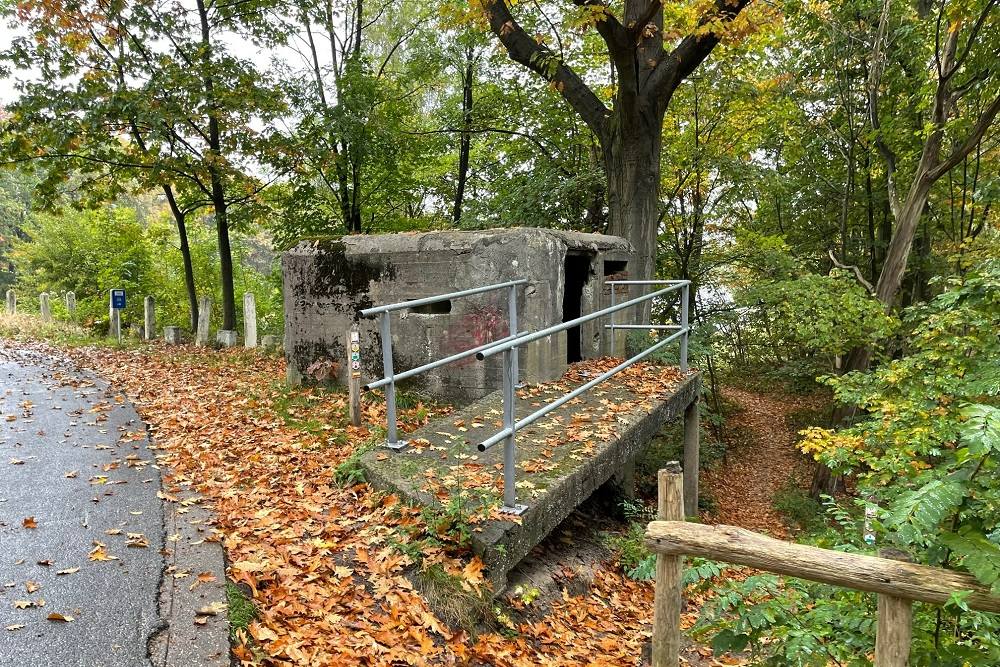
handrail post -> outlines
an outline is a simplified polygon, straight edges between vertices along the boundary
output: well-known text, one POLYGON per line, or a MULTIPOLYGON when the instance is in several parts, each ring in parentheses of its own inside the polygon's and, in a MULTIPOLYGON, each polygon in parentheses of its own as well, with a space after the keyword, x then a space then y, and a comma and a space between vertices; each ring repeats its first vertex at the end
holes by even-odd
POLYGON ((688 372, 688 339, 689 317, 689 294, 690 282, 683 284, 681 292, 681 325, 683 333, 680 344, 680 369, 682 373, 688 372))
POLYGON ((392 346, 390 316, 390 312, 382 312, 380 322, 380 332, 382 341, 383 363, 384 376, 390 380, 385 390, 385 397, 387 412, 387 438, 386 447, 395 450, 401 450, 406 446, 406 442, 397 440, 397 425, 395 383, 392 355, 392 346))
MULTIPOLYGON (((509 288, 508 301, 508 334, 512 336, 518 332, 517 305, 517 286, 512 284, 509 288)), ((511 348, 512 358, 511 362, 513 379, 515 388, 520 387, 519 360, 518 347, 511 348)))
MULTIPOLYGON (((682 603, 682 581, 683 557, 657 553, 656 566, 652 660, 652 667, 677 667, 679 663, 681 633, 680 626, 682 603)), ((684 521, 683 494, 683 476, 678 462, 673 461, 658 472, 658 519, 662 521, 684 521)))
MULTIPOLYGON (((615 344, 616 342, 616 312, 610 312, 610 344, 608 347, 608 355, 614 358, 616 350, 615 344)), ((610 299, 610 307, 613 308, 616 304, 616 285, 613 284, 609 286, 611 290, 610 299)))
MULTIPOLYGON (((877 594, 877 625, 874 667, 908 667, 912 636, 912 600, 884 594, 877 594)), ((906 562, 913 562, 909 555, 895 549, 883 549, 879 555, 884 558, 906 562)))
POLYGON ((507 514, 520 515, 526 510, 526 506, 517 504, 516 493, 515 428, 516 424, 515 415, 515 384, 513 362, 516 357, 513 349, 504 350, 502 357, 503 367, 503 427, 510 430, 504 440, 504 456, 503 471, 504 492, 502 512, 507 514))

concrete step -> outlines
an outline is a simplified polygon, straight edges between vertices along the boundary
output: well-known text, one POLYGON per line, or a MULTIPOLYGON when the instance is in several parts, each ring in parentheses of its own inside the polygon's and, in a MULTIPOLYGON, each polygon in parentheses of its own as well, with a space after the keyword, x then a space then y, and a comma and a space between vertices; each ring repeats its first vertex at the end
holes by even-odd
MULTIPOLYGON (((405 501, 445 514, 468 527, 473 551, 484 560, 495 595, 505 590, 507 573, 592 493, 616 474, 621 475, 665 424, 680 416, 700 392, 701 377, 696 371, 683 376, 677 368, 645 364, 632 367, 554 411, 516 434, 517 502, 528 507, 518 518, 501 513, 503 486, 503 443, 481 454, 475 445, 501 429, 502 399, 498 391, 408 435, 409 447, 397 453, 380 447, 366 453, 361 459, 367 478, 375 487, 399 493, 405 501)), ((519 389, 516 412, 518 420, 614 365, 619 360, 599 359, 574 364, 560 380, 519 389)))

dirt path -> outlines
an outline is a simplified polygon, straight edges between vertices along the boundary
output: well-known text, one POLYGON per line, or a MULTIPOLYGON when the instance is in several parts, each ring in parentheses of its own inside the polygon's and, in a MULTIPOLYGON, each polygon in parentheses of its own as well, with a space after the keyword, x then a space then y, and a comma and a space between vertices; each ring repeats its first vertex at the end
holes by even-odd
POLYGON ((769 534, 776 537, 788 537, 788 530, 774 506, 773 497, 790 479, 801 488, 807 488, 811 473, 809 462, 795 447, 799 437, 790 416, 797 411, 816 407, 820 401, 819 397, 771 394, 733 387, 724 387, 723 396, 738 405, 738 412, 727 416, 723 434, 727 447, 727 455, 713 469, 703 473, 703 487, 717 503, 717 507, 705 519, 706 523, 719 523, 739 526, 769 534))

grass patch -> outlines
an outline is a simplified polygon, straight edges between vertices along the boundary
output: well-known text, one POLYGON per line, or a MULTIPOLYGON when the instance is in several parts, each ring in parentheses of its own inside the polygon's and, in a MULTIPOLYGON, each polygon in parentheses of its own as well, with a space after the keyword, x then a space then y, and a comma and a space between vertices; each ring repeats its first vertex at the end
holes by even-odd
POLYGON ((249 625, 257 618, 257 609, 250 597, 237 585, 230 581, 226 581, 225 588, 228 606, 229 632, 231 641, 238 644, 243 640, 238 636, 242 632, 243 638, 250 642, 249 625))
MULTIPOLYGON (((97 336, 91 331, 75 323, 59 320, 46 323, 38 316, 26 314, 11 314, 1 313, 0 318, 0 338, 21 341, 30 341, 34 340, 45 341, 59 347, 102 346, 119 347, 117 342, 105 336, 97 336)), ((120 347, 125 348, 137 347, 142 343, 123 332, 123 341, 120 347)))
POLYGON ((825 524, 824 511, 822 505, 789 480, 786 484, 776 491, 772 499, 773 506, 785 519, 789 526, 807 532, 814 532, 823 528, 825 524))
POLYGON ((478 593, 468 590, 462 586, 462 579, 447 573, 440 564, 434 563, 423 569, 416 572, 413 578, 415 587, 425 598, 435 614, 450 627, 458 627, 472 634, 486 621, 491 618, 493 610, 491 598, 485 588, 478 593))

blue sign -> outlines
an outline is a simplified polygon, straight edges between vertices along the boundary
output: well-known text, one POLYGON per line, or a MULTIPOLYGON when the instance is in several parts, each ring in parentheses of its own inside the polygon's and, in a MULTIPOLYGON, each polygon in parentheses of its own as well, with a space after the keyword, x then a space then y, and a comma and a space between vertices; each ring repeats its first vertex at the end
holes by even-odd
POLYGON ((126 293, 124 289, 112 289, 111 294, 112 308, 120 310, 126 308, 126 293))

